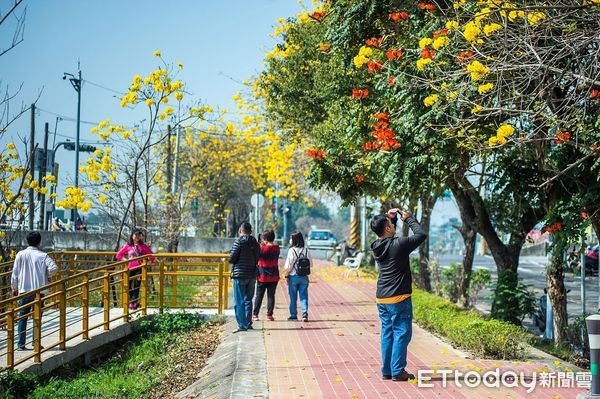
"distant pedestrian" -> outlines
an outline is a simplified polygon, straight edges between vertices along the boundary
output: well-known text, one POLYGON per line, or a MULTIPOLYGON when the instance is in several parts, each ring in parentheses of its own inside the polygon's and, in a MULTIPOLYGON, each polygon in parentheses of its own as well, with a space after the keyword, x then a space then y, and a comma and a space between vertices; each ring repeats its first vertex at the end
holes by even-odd
POLYGON ((396 208, 388 210, 387 214, 375 216, 370 223, 371 229, 379 237, 370 245, 375 259, 379 265, 379 274, 377 284, 376 300, 381 326, 382 378, 397 381, 406 381, 410 379, 414 379, 414 375, 406 372, 407 358, 407 348, 412 336, 412 279, 409 262, 410 253, 422 244, 427 237, 416 220, 412 218, 408 212, 396 208), (398 213, 404 222, 408 224, 414 235, 407 237, 395 237, 398 213))
POLYGON ((304 239, 302 233, 298 231, 291 232, 290 245, 284 267, 285 275, 288 280, 288 290, 290 298, 290 304, 289 308, 290 314, 288 320, 298 320, 297 313, 297 300, 299 295, 301 305, 302 317, 302 322, 308 322, 308 296, 309 276, 299 271, 299 262, 310 262, 310 258, 308 250, 305 246, 304 239))
POLYGON ((229 261, 232 265, 231 272, 231 276, 234 281, 234 290, 235 314, 238 327, 234 332, 235 333, 252 329, 252 301, 255 291, 256 279, 258 271, 257 268, 260 251, 260 247, 254 236, 252 236, 252 227, 250 223, 245 222, 240 226, 239 233, 239 237, 235 240, 230 253, 229 261))
MULTIPOLYGON (((55 274, 58 270, 56 263, 44 252, 39 249, 41 242, 41 234, 35 231, 27 234, 26 239, 28 244, 27 248, 17 253, 15 259, 11 277, 11 284, 14 296, 33 291, 49 283, 50 277, 55 274)), ((26 342, 27 320, 34 307, 30 305, 22 309, 19 313, 19 319, 17 328, 18 346, 19 350, 29 350, 26 346, 26 342)), ((18 305, 23 306, 29 304, 35 300, 35 294, 20 299, 18 305)), ((40 295, 44 297, 44 291, 40 295)))
POLYGON ((51 229, 51 231, 65 231, 65 228, 60 221, 61 220, 57 217, 55 217, 52 222, 51 229))
MULTIPOLYGON (((153 253, 149 246, 143 242, 143 231, 139 229, 133 229, 131 233, 128 241, 119 251, 115 256, 117 260, 131 259, 145 255, 149 255, 153 253)), ((139 300, 139 291, 141 283, 140 279, 142 260, 136 260, 128 263, 129 273, 129 309, 135 310, 140 307, 139 300)), ((154 261, 154 258, 149 258, 150 263, 154 261)))
POLYGON ((275 294, 277 285, 280 278, 279 274, 278 261, 280 253, 280 246, 274 243, 275 238, 275 234, 273 230, 268 230, 263 233, 264 242, 261 244, 258 265, 257 288, 257 292, 254 305, 253 320, 259 320, 259 313, 264 295, 265 291, 267 292, 267 310, 266 319, 271 321, 274 320, 273 314, 275 303, 275 294))

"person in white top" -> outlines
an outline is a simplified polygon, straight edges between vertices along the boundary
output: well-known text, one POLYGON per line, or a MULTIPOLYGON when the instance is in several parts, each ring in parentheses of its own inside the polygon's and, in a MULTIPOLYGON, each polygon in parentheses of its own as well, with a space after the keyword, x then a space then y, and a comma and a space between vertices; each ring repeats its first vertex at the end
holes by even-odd
MULTIPOLYGON (((48 284, 50 277, 55 274, 58 270, 56 263, 44 252, 39 249, 41 241, 41 236, 39 232, 29 232, 26 239, 29 246, 25 249, 17 253, 14 263, 11 278, 11 284, 14 296, 29 292, 48 284)), ((17 334, 18 336, 18 348, 21 350, 27 350, 25 345, 26 341, 27 320, 33 306, 29 306, 22 309, 19 313, 20 318, 18 322, 17 334)), ((23 306, 35 300, 35 295, 30 295, 19 300, 19 306, 23 306)))
POLYGON ((308 248, 305 248, 302 232, 296 231, 291 233, 290 245, 284 267, 284 273, 288 282, 288 288, 290 299, 290 316, 287 320, 298 320, 297 313, 297 300, 299 295, 302 312, 302 322, 308 322, 308 292, 309 278, 307 275, 301 276, 298 275, 296 265, 299 257, 304 257, 309 258, 308 248))

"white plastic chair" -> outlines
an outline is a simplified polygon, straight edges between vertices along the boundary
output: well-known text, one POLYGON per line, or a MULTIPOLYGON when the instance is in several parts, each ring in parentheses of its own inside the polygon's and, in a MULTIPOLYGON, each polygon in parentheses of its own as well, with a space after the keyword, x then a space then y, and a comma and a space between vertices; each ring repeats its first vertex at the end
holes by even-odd
POLYGON ((358 271, 361 264, 364 256, 364 252, 360 252, 354 257, 349 257, 344 260, 343 265, 347 268, 344 275, 344 279, 349 277, 351 273, 356 273, 356 274, 358 278, 358 271))

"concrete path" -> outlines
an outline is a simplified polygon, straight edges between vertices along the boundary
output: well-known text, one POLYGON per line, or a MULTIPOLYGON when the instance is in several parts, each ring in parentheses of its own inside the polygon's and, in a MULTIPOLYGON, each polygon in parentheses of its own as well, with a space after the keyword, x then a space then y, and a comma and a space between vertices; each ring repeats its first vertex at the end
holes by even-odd
MULTIPOLYGON (((469 372, 480 375, 498 369, 499 375, 509 376, 511 371, 524 373, 526 383, 531 384, 535 372, 536 384, 532 394, 537 398, 574 398, 579 393, 586 391, 586 381, 575 381, 587 375, 552 358, 540 358, 519 362, 474 359, 414 325, 412 342, 409 347, 408 370, 416 375, 419 371, 432 370, 422 376, 431 377, 431 381, 393 382, 380 379, 380 327, 374 302, 375 280, 364 277, 343 280, 344 269, 316 261, 309 289, 309 323, 286 321, 289 314, 287 288, 283 281, 278 285, 275 321, 255 321, 255 328, 262 328, 266 353, 266 376, 269 398, 326 398, 524 398, 530 395, 522 384, 517 387, 495 387, 490 374, 488 387, 480 383, 477 387, 467 387, 460 379, 458 385, 450 374, 445 387, 443 377, 446 372, 469 372), (556 385, 547 384, 552 379, 556 385), (563 387, 558 386, 558 377, 563 387)), ((255 337, 256 331, 236 334, 242 350, 259 356, 262 349, 244 341, 255 337)), ((261 357, 257 356, 254 363, 260 367, 261 357)), ((263 307, 260 319, 266 314, 263 307)))

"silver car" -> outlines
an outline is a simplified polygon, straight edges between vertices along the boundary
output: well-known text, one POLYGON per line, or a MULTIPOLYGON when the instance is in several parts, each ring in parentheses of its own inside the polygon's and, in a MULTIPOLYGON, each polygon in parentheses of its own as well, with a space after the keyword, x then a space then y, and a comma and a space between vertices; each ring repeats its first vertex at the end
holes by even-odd
POLYGON ((337 240, 330 230, 320 229, 314 229, 309 231, 306 244, 309 249, 334 249, 337 245, 337 240))

